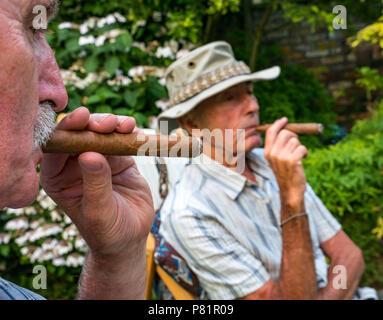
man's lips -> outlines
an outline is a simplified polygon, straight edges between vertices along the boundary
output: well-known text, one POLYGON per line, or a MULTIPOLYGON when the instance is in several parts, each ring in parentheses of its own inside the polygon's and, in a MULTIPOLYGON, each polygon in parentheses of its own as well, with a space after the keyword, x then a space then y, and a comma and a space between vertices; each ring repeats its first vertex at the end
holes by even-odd
POLYGON ((255 125, 248 127, 245 129, 246 133, 249 133, 256 132, 256 126, 258 125, 255 125))

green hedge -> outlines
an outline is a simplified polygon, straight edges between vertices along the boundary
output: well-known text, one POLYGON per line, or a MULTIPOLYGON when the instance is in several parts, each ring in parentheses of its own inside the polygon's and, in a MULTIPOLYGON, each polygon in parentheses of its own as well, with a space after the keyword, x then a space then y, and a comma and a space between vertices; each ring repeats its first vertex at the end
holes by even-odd
POLYGON ((340 222, 344 230, 357 245, 362 249, 366 263, 366 270, 361 283, 383 289, 383 244, 372 231, 376 227, 378 218, 383 216, 383 101, 379 110, 372 119, 360 121, 354 126, 351 134, 343 141, 329 148, 313 150, 305 161, 305 169, 308 181, 327 207, 340 222))

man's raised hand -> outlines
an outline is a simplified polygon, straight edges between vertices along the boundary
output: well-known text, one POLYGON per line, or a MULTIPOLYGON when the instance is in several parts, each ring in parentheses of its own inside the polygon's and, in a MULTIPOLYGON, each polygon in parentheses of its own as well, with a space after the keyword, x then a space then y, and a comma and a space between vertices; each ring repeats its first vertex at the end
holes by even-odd
POLYGON ((273 171, 280 189, 281 199, 286 201, 290 204, 297 204, 302 200, 306 187, 306 179, 302 163, 302 159, 307 156, 308 153, 306 148, 300 143, 297 135, 290 131, 283 129, 288 122, 287 118, 283 118, 276 121, 266 132, 264 155, 273 171))
MULTIPOLYGON (((104 259, 123 261, 127 256, 132 255, 144 245, 154 217, 153 203, 149 187, 144 178, 139 173, 132 157, 106 156, 92 152, 87 152, 80 155, 45 154, 41 166, 41 183, 47 193, 69 216, 76 225, 89 246, 92 256, 100 261, 104 259)), ((129 133, 134 130, 136 124, 134 118, 111 115, 90 114, 86 108, 79 108, 61 121, 57 129, 70 130, 89 130, 102 133, 118 132, 123 133, 129 133)))

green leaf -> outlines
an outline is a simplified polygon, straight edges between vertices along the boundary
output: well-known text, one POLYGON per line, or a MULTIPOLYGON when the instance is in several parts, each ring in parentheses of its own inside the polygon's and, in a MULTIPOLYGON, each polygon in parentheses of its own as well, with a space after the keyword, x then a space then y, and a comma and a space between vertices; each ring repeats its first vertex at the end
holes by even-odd
POLYGON ((133 115, 133 116, 136 120, 137 126, 140 127, 144 127, 146 123, 147 119, 147 118, 143 113, 139 112, 135 112, 133 115))
POLYGON ((127 104, 131 107, 134 108, 136 106, 137 102, 137 93, 134 91, 130 90, 126 90, 124 93, 124 99, 127 104))
POLYGON ((113 56, 107 60, 105 64, 105 70, 112 76, 114 75, 117 69, 118 69, 120 65, 120 61, 118 57, 117 56, 113 56))
POLYGON ((127 109, 129 108, 118 108, 113 110, 113 113, 117 115, 121 115, 132 116, 133 112, 134 111, 127 109))
POLYGON ((1 256, 6 257, 8 257, 10 252, 10 246, 8 245, 1 245, 0 248, 0 252, 1 256))
POLYGON ((107 88, 103 87, 97 91, 97 94, 101 96, 101 98, 107 100, 105 99, 120 98, 120 95, 107 88))
POLYGON ((82 101, 81 97, 78 93, 74 92, 69 95, 68 106, 69 110, 72 111, 76 109, 81 105, 82 101))
POLYGON ((112 108, 110 106, 106 105, 101 105, 103 106, 98 106, 95 110, 96 113, 112 113, 112 108))
POLYGON ((167 93, 166 89, 156 81, 154 83, 154 81, 150 84, 149 88, 149 92, 157 99, 160 99, 166 97, 167 93))
POLYGON ((86 104, 89 105, 91 105, 97 103, 101 101, 101 96, 96 94, 97 95, 93 95, 89 97, 86 104))
POLYGON ((129 49, 131 46, 133 41, 132 37, 129 33, 125 33, 121 35, 120 34, 119 38, 121 41, 121 42, 125 49, 129 49))
POLYGON ((65 46, 67 51, 71 52, 75 51, 81 47, 79 46, 78 41, 79 41, 77 37, 75 38, 73 38, 66 42, 65 46))
POLYGON ((86 60, 84 64, 84 67, 87 73, 89 73, 93 72, 97 69, 99 65, 99 61, 97 56, 95 55, 93 55, 86 59, 86 60))

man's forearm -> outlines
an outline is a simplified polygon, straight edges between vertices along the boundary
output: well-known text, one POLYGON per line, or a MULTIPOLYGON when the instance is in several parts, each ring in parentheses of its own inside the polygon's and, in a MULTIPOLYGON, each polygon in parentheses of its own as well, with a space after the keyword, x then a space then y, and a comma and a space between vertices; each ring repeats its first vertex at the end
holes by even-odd
POLYGON ((320 289, 318 293, 318 299, 329 300, 348 300, 353 298, 358 287, 360 279, 364 271, 365 266, 362 254, 360 250, 356 247, 351 249, 344 248, 344 250, 336 256, 331 259, 331 263, 328 270, 328 283, 326 287, 320 289), (340 275, 337 272, 333 274, 334 266, 342 266, 346 272, 342 280, 346 281, 346 287, 339 287, 339 282, 334 285, 334 281, 338 280, 334 278, 340 275))
POLYGON ((104 300, 110 300, 114 299, 123 300, 144 299, 146 268, 145 245, 140 245, 140 249, 136 249, 134 253, 130 254, 128 258, 118 260, 108 259, 109 261, 103 259, 101 260, 96 258, 89 252, 81 277, 79 287, 78 299, 93 300, 91 299, 104 300))
MULTIPOLYGON (((282 260, 280 274, 280 278, 277 284, 277 290, 281 299, 316 299, 316 295, 317 289, 315 268, 310 230, 307 216, 295 218, 282 226, 282 243, 283 241, 282 260)), ((303 196, 298 202, 292 204, 281 199, 281 222, 295 215, 305 212, 304 200, 303 196)))

